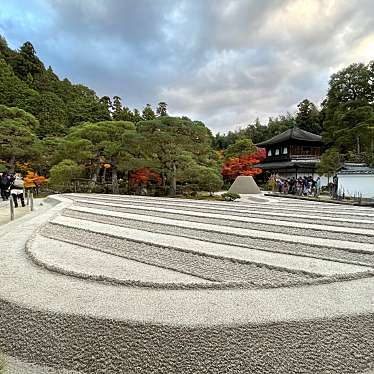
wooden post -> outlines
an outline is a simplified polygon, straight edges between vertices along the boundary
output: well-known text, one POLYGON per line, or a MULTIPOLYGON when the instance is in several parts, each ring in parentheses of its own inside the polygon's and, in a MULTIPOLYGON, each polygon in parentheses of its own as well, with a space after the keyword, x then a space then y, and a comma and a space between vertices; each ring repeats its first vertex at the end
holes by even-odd
POLYGON ((30 190, 28 189, 26 193, 26 205, 29 206, 30 204, 30 190))
POLYGON ((34 209, 34 204, 33 193, 31 190, 30 195, 30 211, 33 211, 34 209))
POLYGON ((15 211, 14 202, 12 197, 11 195, 9 199, 10 203, 10 218, 12 222, 15 218, 15 211))

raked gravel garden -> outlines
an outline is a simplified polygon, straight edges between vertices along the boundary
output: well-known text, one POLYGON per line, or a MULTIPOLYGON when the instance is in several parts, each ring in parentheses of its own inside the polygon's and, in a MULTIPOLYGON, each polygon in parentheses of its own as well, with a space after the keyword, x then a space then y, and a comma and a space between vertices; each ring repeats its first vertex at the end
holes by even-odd
POLYGON ((3 246, 0 252, 0 345, 10 374, 77 373, 179 373, 254 373, 259 374, 282 373, 368 373, 374 366, 374 211, 370 208, 281 199, 276 197, 246 198, 234 202, 204 201, 112 195, 68 194, 48 197, 34 212, 0 228, 3 246))

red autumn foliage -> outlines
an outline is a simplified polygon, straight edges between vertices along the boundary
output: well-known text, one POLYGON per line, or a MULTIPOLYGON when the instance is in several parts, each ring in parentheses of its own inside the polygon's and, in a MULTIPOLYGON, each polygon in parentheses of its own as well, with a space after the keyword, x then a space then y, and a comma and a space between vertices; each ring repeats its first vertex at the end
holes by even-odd
POLYGON ((142 168, 131 173, 130 178, 132 184, 136 186, 137 185, 146 185, 150 182, 155 182, 153 183, 160 184, 161 182, 161 177, 158 173, 154 172, 147 168, 142 168))
POLYGON ((223 178, 227 180, 235 180, 236 177, 241 175, 248 176, 253 176, 262 173, 262 169, 254 167, 254 165, 259 163, 266 158, 266 153, 265 149, 258 149, 257 152, 251 154, 245 155, 235 158, 230 159, 230 160, 223 164, 221 171, 223 178))

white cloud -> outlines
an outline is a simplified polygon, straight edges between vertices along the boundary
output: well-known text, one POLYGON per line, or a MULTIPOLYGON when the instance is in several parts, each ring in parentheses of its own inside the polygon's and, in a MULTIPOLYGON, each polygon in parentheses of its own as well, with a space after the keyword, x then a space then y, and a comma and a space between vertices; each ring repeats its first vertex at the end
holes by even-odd
POLYGON ((171 113, 184 115, 204 121, 213 131, 228 130, 252 122, 258 117, 265 122, 268 117, 295 110, 298 103, 306 97, 319 104, 326 93, 329 76, 350 63, 374 59, 374 2, 370 0, 219 0, 212 1, 190 0, 125 0, 88 1, 74 0, 21 0, 22 6, 17 8, 12 0, 3 0, 0 12, 0 29, 12 44, 31 39, 46 64, 51 64, 61 75, 94 88, 100 95, 121 96, 129 107, 141 107, 148 103, 167 102, 171 113), (27 24, 18 21, 27 18, 27 24))

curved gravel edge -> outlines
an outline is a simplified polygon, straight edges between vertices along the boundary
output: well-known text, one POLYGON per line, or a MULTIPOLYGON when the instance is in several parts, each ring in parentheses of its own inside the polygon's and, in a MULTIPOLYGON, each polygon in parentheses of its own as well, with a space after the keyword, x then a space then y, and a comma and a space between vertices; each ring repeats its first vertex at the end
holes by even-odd
POLYGON ((95 209, 102 210, 135 214, 140 215, 166 218, 183 221, 206 223, 222 226, 247 229, 299 236, 311 236, 323 239, 344 240, 352 242, 365 243, 370 243, 374 244, 374 236, 346 233, 336 233, 327 231, 304 228, 306 229, 283 226, 277 226, 275 220, 274 225, 249 222, 237 220, 233 221, 229 219, 225 219, 213 217, 206 217, 190 214, 182 215, 179 213, 171 212, 139 210, 135 207, 113 206, 100 205, 93 203, 79 203, 75 203, 76 206, 89 208, 94 206, 95 209))
POLYGON ((108 320, 75 315, 48 312, 44 313, 0 300, 0 347, 9 354, 14 351, 24 362, 47 362, 55 367, 79 368, 99 374, 142 374, 146 373, 191 374, 198 372, 210 374, 221 374, 225 372, 245 373, 278 374, 318 373, 341 374, 359 373, 371 367, 374 361, 373 343, 374 331, 374 313, 350 315, 345 317, 258 324, 242 324, 238 326, 219 326, 190 328, 149 324, 131 324, 112 319, 108 320), (51 335, 62 349, 55 355, 50 343, 51 335))
POLYGON ((266 239, 243 235, 227 233, 217 230, 202 228, 193 228, 164 223, 160 224, 153 222, 144 221, 139 218, 129 218, 113 217, 103 214, 94 214, 87 212, 80 212, 69 208, 64 210, 60 215, 78 219, 82 218, 99 223, 114 224, 125 227, 138 228, 144 231, 153 232, 157 232, 189 238, 195 238, 194 231, 203 233, 205 240, 210 242, 219 244, 223 243, 235 246, 245 247, 249 249, 257 249, 268 252, 289 254, 295 256, 308 257, 318 259, 331 260, 337 262, 352 264, 369 267, 374 267, 374 258, 373 254, 355 250, 341 249, 340 250, 332 247, 324 247, 312 244, 304 245, 280 240, 266 239), (277 243, 283 243, 285 248, 273 247, 277 243), (245 240, 256 240, 256 242, 248 244, 245 240), (163 227, 160 229, 156 227, 163 227), (261 243, 261 245, 256 244, 261 243))
MULTIPOLYGON (((32 253, 32 240, 29 239, 26 251, 32 260, 40 266, 52 271, 70 276, 97 281, 103 281, 109 283, 128 285, 134 284, 139 287, 161 288, 172 289, 213 289, 217 290, 232 289, 270 289, 288 287, 300 287, 308 285, 318 285, 366 278, 374 276, 374 269, 354 274, 346 274, 336 275, 329 277, 318 276, 313 273, 307 272, 302 270, 288 269, 281 267, 264 264, 260 265, 247 261, 220 256, 210 255, 190 250, 179 248, 165 247, 156 243, 152 243, 152 246, 163 248, 173 249, 177 252, 182 252, 190 254, 197 254, 203 257, 210 257, 230 262, 254 265, 272 270, 301 275, 313 276, 312 278, 295 281, 286 282, 273 285, 269 284, 260 286, 249 282, 222 282, 211 284, 171 284, 131 282, 123 282, 109 278, 104 278, 92 276, 85 274, 73 272, 40 262, 32 253)), ((113 255, 115 253, 108 248, 99 248, 93 245, 69 239, 58 238, 57 240, 113 255)), ((98 234, 88 229, 75 229, 81 231, 118 239, 124 239, 113 234, 98 234)), ((143 244, 149 246, 150 244, 141 240, 127 239, 125 241, 143 244)), ((48 238, 56 240, 56 238, 47 234, 43 233, 43 226, 37 233, 48 238)), ((64 226, 49 221, 48 225, 57 226, 64 226)), ((154 265, 152 262, 140 261, 150 265, 154 265)), ((175 269, 164 266, 160 266, 166 269, 176 270, 175 269)), ((215 283, 215 279, 205 278, 215 283)), ((131 257, 121 256, 133 260, 135 259, 131 257)), ((197 274, 187 273, 191 275, 198 276, 197 274)), ((68 225, 64 227, 70 228, 68 225)))
POLYGON ((0 314, 2 322, 0 326, 0 346, 8 356, 16 356, 18 360, 40 366, 47 365, 51 368, 73 370, 80 373, 111 374, 194 374, 198 373, 219 374, 232 372, 238 374, 254 373, 263 374, 289 374, 310 373, 349 374, 362 372, 370 368, 374 360, 374 314, 319 320, 233 326, 222 326, 189 328, 98 319, 75 315, 46 313, 7 303, 0 300, 0 314), (51 335, 58 346, 58 355, 50 341, 51 335), (28 330, 24 333, 26 325, 28 330))

